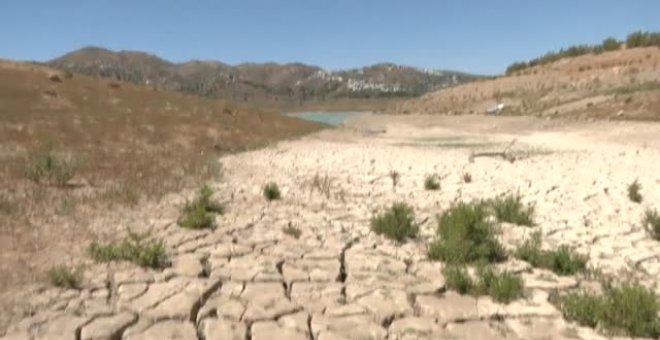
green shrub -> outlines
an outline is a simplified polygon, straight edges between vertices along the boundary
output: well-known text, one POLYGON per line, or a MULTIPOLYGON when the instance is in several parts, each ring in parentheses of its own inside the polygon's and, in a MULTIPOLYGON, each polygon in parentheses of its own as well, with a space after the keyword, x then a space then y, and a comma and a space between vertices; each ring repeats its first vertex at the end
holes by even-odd
POLYGON ((610 37, 608 38, 607 38, 602 42, 601 46, 604 51, 610 51, 619 50, 622 44, 622 43, 614 38, 610 37))
POLYGON ((625 335, 635 337, 643 337, 656 338, 660 337, 660 298, 654 291, 636 283, 621 283, 623 284, 606 286, 602 295, 583 291, 572 292, 562 296, 556 295, 551 301, 556 304, 565 318, 570 321, 574 321, 585 326, 601 329, 611 335, 625 335))
POLYGON ((454 290, 462 294, 466 294, 474 292, 475 288, 475 284, 467 271, 464 267, 454 266, 448 266, 443 270, 443 274, 445 279, 445 284, 448 289, 454 290))
POLYGON ((299 228, 295 226, 290 222, 289 222, 286 228, 285 226, 283 229, 284 234, 288 235, 297 239, 299 239, 302 233, 302 232, 299 228))
POLYGON ((472 177, 470 173, 464 173, 463 176, 463 181, 466 183, 471 183, 472 181, 472 177))
POLYGON ((440 188, 440 183, 436 175, 428 175, 425 179, 424 184, 424 188, 427 190, 432 191, 439 190, 440 188))
POLYGON ((224 205, 212 199, 213 192, 211 188, 207 185, 203 185, 199 190, 198 194, 196 198, 193 202, 193 205, 198 205, 203 207, 207 212, 219 214, 223 214, 225 211, 224 205))
POLYGON ((449 266, 443 270, 446 285, 448 289, 454 290, 462 294, 469 294, 477 296, 484 295, 491 296, 496 302, 508 303, 522 296, 524 286, 522 278, 518 275, 506 271, 498 272, 489 267, 482 267, 478 268, 476 281, 472 278, 464 267, 449 266))
POLYGON ((653 239, 660 241, 660 216, 656 210, 647 209, 644 216, 643 224, 646 229, 653 239))
POLYGON ((76 289, 80 288, 82 280, 83 273, 82 266, 74 269, 61 265, 50 268, 47 274, 49 281, 53 286, 70 289, 76 289))
POLYGON ((214 224, 214 219, 213 214, 209 213, 205 210, 203 206, 199 205, 191 205, 193 204, 184 206, 182 212, 182 216, 178 219, 178 223, 182 228, 197 229, 212 228, 214 224))
POLYGON ((475 201, 468 203, 461 202, 453 205, 438 218, 437 237, 428 247, 428 257, 434 260, 440 260, 450 263, 467 263, 479 261, 492 262, 498 262, 504 260, 506 256, 504 249, 496 238, 497 228, 490 219, 487 205, 481 201, 475 201))
POLYGON ((419 227, 414 223, 414 211, 410 206, 402 202, 397 202, 384 212, 371 218, 371 230, 379 235, 383 235, 390 239, 400 242, 404 241, 408 238, 413 238, 417 237, 419 227))
POLYGON ((71 157, 55 151, 51 145, 47 145, 39 148, 29 156, 25 168, 25 174, 28 179, 36 183, 40 183, 52 185, 63 186, 67 184, 75 175, 77 170, 77 165, 71 157))
POLYGON ((266 184, 263 189, 263 196, 269 201, 277 200, 281 198, 281 194, 279 188, 277 184, 273 182, 269 182, 271 183, 266 184))
POLYGON ((515 62, 508 66, 505 72, 506 75, 510 75, 514 73, 525 69, 529 67, 528 63, 526 62, 515 62))
POLYGON ((135 263, 142 267, 163 268, 169 263, 165 251, 165 245, 163 241, 159 240, 149 239, 147 234, 143 234, 129 233, 128 237, 119 242, 113 242, 105 244, 101 244, 96 241, 92 242, 87 250, 89 254, 96 262, 127 261, 135 263))
POLYGON ((635 181, 628 186, 628 196, 631 201, 637 203, 641 203, 642 201, 642 195, 640 194, 641 186, 636 179, 635 181))
POLYGON ((541 234, 538 232, 533 234, 531 238, 527 240, 519 247, 515 250, 515 256, 520 259, 529 263, 534 267, 548 269, 559 275, 571 275, 581 271, 585 270, 588 259, 586 255, 576 253, 572 249, 565 245, 560 246, 557 250, 541 250, 541 234))
POLYGON ((203 185, 198 192, 198 194, 192 202, 187 202, 182 209, 182 216, 179 218, 178 223, 181 227, 193 229, 213 228, 214 220, 213 213, 224 214, 224 207, 222 204, 211 199, 213 192, 207 185, 203 185))
POLYGON ((660 46, 660 33, 648 32, 637 31, 629 34, 626 40, 626 44, 627 48, 645 47, 654 46, 660 46))
POLYGON ((514 274, 507 271, 497 272, 489 267, 483 267, 478 270, 479 282, 477 288, 480 294, 486 294, 490 296, 497 302, 508 303, 522 296, 524 284, 520 275, 514 274))
POLYGON ((489 200, 489 204, 493 209, 496 217, 498 221, 511 223, 519 225, 534 226, 533 216, 534 218, 534 205, 529 205, 525 206, 522 202, 520 195, 509 195, 505 197, 500 197, 489 200))

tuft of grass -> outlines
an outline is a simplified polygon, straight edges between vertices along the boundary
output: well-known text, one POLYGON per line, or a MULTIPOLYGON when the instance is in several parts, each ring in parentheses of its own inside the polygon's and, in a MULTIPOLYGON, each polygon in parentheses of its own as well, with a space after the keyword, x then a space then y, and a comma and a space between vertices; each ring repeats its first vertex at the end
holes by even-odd
POLYGON ((463 181, 466 183, 471 183, 472 181, 472 177, 470 173, 464 173, 463 176, 463 181))
POLYGON ((221 203, 214 201, 211 197, 213 193, 212 189, 208 185, 203 185, 199 190, 195 199, 191 202, 187 202, 182 209, 182 216, 179 218, 178 223, 181 227, 193 229, 213 228, 214 220, 213 214, 220 214, 224 213, 224 207, 221 203))
POLYGON ((464 267, 449 266, 443 271, 447 288, 458 292, 461 294, 469 294, 477 296, 484 295, 491 296, 495 301, 503 303, 508 303, 522 296, 524 285, 521 276, 507 271, 498 272, 487 266, 479 267, 477 271, 477 280, 473 279, 464 267))
POLYGON ((541 250, 541 232, 536 232, 520 246, 515 250, 515 256, 520 259, 529 263, 534 267, 548 269, 559 275, 571 275, 585 270, 588 260, 588 256, 574 252, 571 248, 566 245, 561 246, 555 250, 541 250))
POLYGON ((507 257, 504 249, 497 239, 496 235, 498 231, 495 225, 490 219, 487 205, 482 201, 475 201, 468 203, 461 202, 453 205, 438 218, 437 237, 429 246, 428 255, 430 259, 443 261, 456 264, 483 261, 488 263, 502 261, 507 257))
POLYGON ((427 175, 425 179, 424 184, 424 188, 427 190, 432 191, 439 190, 440 188, 440 183, 436 175, 427 175))
POLYGON ((77 171, 77 165, 73 158, 56 151, 51 145, 45 145, 30 154, 25 165, 25 176, 30 180, 36 183, 59 186, 65 186, 75 175, 77 171))
POLYGON ((283 233, 287 235, 296 238, 294 239, 299 239, 302 234, 302 232, 299 228, 295 226, 290 222, 286 225, 288 226, 283 228, 283 233))
POLYGON ((647 209, 645 213, 643 223, 644 227, 653 239, 660 241, 660 214, 655 210, 647 209))
POLYGON ((444 269, 443 273, 445 280, 445 284, 448 289, 454 290, 462 294, 467 294, 473 292, 475 289, 475 284, 473 280, 465 268, 466 267, 454 266, 449 266, 444 269))
POLYGON ((410 206, 402 202, 397 202, 384 212, 371 218, 371 230, 379 235, 383 235, 390 239, 400 242, 404 241, 408 238, 414 238, 418 235, 419 228, 414 221, 414 211, 410 206))
POLYGON ((632 202, 637 203, 641 203, 643 198, 640 192, 641 188, 641 186, 638 182, 638 180, 633 181, 628 187, 628 197, 632 202))
POLYGON ((88 252, 91 258, 98 262, 125 261, 132 262, 142 267, 159 268, 165 268, 168 264, 168 259, 165 250, 165 243, 161 240, 149 239, 147 234, 139 234, 131 232, 126 238, 119 242, 114 242, 103 244, 96 241, 92 242, 88 248, 88 252))
POLYGON ((491 206, 498 221, 511 223, 519 225, 532 226, 534 225, 534 205, 525 205, 522 203, 522 199, 520 195, 509 195, 505 197, 500 197, 489 200, 489 205, 491 206))
POLYGON ((78 267, 74 269, 63 265, 59 265, 51 268, 47 273, 49 281, 53 286, 70 289, 79 289, 81 285, 83 273, 82 267, 78 267))
POLYGON ((182 211, 182 216, 178 219, 178 223, 181 227, 191 229, 199 229, 212 228, 214 224, 214 219, 213 215, 205 210, 203 206, 191 204, 187 204, 182 211))
POLYGON ((390 179, 391 177, 393 187, 395 187, 397 186, 399 182, 400 176, 399 172, 393 170, 389 172, 390 179))
POLYGON ((124 181, 108 187, 107 189, 100 194, 100 198, 104 201, 111 207, 117 204, 124 206, 131 207, 135 207, 140 201, 140 195, 137 189, 137 184, 130 182, 124 181))
POLYGON ((606 92, 609 94, 612 94, 616 96, 628 95, 639 92, 643 92, 652 91, 660 89, 660 82, 656 81, 649 81, 651 82, 637 83, 614 88, 606 92))
POLYGON ((263 196, 269 201, 277 200, 281 198, 281 194, 279 188, 277 184, 273 182, 270 182, 263 187, 263 196))
POLYGON ((325 195, 325 197, 329 199, 331 195, 331 181, 327 174, 323 177, 322 177, 317 173, 313 178, 310 190, 313 192, 315 188, 316 189, 321 193, 325 195))
POLYGON ((610 335, 623 335, 635 337, 641 337, 656 338, 660 337, 660 298, 657 293, 637 283, 626 282, 616 285, 608 285, 602 294, 597 294, 584 291, 575 291, 562 296, 556 295, 550 300, 557 305, 562 314, 567 320, 576 322, 584 326, 600 329, 610 335))
POLYGON ((508 303, 522 296, 524 284, 521 276, 507 271, 498 272, 489 267, 479 268, 478 274, 480 282, 478 288, 479 291, 492 297, 495 301, 503 303, 508 303))

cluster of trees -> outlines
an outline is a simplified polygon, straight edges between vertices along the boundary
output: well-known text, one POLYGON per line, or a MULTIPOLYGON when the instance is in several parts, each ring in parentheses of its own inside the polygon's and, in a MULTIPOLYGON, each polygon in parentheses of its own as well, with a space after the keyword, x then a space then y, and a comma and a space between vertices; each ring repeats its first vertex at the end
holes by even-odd
MULTIPOLYGON (((507 75, 535 66, 551 63, 561 59, 575 57, 587 54, 599 54, 608 51, 618 50, 623 46, 624 42, 611 37, 604 40, 601 44, 593 45, 578 45, 563 49, 557 52, 550 52, 538 58, 533 59, 527 62, 516 62, 510 65, 506 70, 507 75)), ((626 48, 631 48, 655 46, 660 47, 660 33, 638 31, 630 34, 625 41, 626 48)))

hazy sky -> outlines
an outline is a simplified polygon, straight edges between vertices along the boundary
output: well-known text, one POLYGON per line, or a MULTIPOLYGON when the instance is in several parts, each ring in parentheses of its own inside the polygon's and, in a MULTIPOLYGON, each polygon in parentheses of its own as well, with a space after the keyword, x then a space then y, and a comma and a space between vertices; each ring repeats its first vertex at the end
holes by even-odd
POLYGON ((249 61, 304 62, 332 69, 356 67, 386 61, 422 67, 452 69, 485 74, 501 73, 512 61, 528 59, 571 44, 599 42, 607 36, 622 38, 635 29, 660 31, 660 0, 654 0, 409 0, 187 0, 0 0, 0 58, 36 60, 47 60, 83 46, 93 45, 118 50, 139 50, 156 54, 168 60, 213 59, 233 64, 249 61))

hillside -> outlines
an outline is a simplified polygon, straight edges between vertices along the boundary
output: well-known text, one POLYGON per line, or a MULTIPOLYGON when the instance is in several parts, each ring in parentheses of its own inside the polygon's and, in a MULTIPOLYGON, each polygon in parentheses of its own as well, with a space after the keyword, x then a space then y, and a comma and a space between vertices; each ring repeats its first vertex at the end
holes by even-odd
POLYGON ((409 100, 392 108, 391 111, 403 113, 468 114, 483 113, 500 103, 504 104, 503 114, 522 114, 546 117, 597 118, 620 119, 660 119, 660 48, 655 47, 624 49, 596 54, 591 53, 571 58, 564 58, 550 63, 526 68, 511 75, 471 83, 430 93, 417 99, 409 100))
POLYGON ((247 63, 234 66, 214 61, 193 61, 176 64, 146 53, 125 51, 117 52, 95 47, 89 47, 69 53, 47 63, 51 66, 76 73, 105 77, 163 89, 179 91, 214 98, 238 101, 257 106, 272 105, 283 107, 289 107, 337 99, 394 98, 405 98, 421 95, 430 91, 459 84, 473 80, 479 77, 458 72, 426 70, 386 63, 351 70, 329 71, 313 66, 297 63, 287 64, 265 63, 247 63))
MULTIPOLYGON (((128 209, 142 203, 157 202, 161 197, 222 175, 217 161, 218 155, 257 147, 274 141, 297 136, 318 129, 316 124, 273 114, 250 110, 227 102, 79 75, 69 75, 38 65, 0 60, 0 246, 3 250, 0 259, 0 291, 7 292, 9 288, 43 279, 45 269, 55 262, 62 263, 86 246, 93 235, 103 231, 128 209), (72 171, 74 178, 58 181, 72 171), (105 221, 100 224, 90 222, 95 218, 105 221)), ((148 225, 149 220, 138 220, 136 225, 148 225)))

